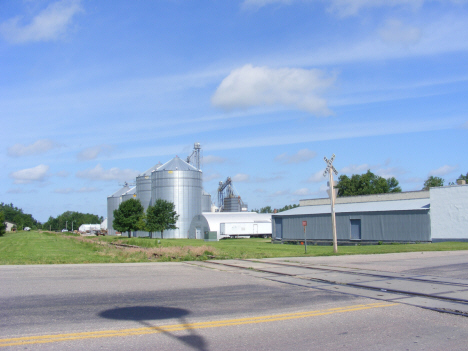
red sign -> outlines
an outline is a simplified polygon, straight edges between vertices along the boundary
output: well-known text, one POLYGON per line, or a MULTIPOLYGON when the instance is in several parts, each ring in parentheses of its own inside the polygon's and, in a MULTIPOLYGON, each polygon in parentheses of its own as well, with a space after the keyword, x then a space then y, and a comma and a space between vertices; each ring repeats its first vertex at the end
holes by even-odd
POLYGON ((302 224, 304 227, 307 226, 307 221, 302 221, 302 224))

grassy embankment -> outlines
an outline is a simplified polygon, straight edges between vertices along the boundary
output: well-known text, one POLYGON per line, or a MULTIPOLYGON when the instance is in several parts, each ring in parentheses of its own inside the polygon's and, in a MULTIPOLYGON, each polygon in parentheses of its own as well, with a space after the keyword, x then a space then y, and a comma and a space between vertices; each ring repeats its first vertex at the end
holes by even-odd
MULTIPOLYGON (((270 239, 237 239, 223 240, 219 242, 205 242, 200 240, 178 239, 157 239, 114 237, 81 237, 77 235, 57 233, 42 233, 32 232, 9 233, 0 238, 0 264, 38 264, 101 263, 144 262, 201 260, 214 259, 247 258, 287 257, 310 256, 328 256, 333 255, 333 247, 308 245, 308 253, 304 254, 304 246, 296 245, 281 245, 271 244, 270 239), (132 245, 137 247, 120 247, 112 244, 119 244, 132 245)), ((413 244, 358 246, 339 246, 339 255, 360 254, 374 254, 406 252, 468 250, 468 243, 448 242, 431 244, 413 244)))

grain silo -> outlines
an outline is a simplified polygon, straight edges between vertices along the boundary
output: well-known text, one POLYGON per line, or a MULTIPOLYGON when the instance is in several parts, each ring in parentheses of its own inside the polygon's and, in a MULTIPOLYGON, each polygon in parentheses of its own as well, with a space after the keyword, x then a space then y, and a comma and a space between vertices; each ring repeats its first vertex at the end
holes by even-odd
POLYGON ((151 201, 151 176, 152 172, 158 169, 162 165, 159 161, 159 163, 138 176, 137 175, 136 182, 136 193, 137 197, 140 201, 145 211, 146 211, 148 207, 152 204, 151 201))
POLYGON ((212 203, 211 200, 211 195, 205 191, 203 189, 202 194, 202 212, 210 212, 212 203))
POLYGON ((136 199, 136 187, 132 187, 134 188, 131 188, 121 196, 121 202, 123 202, 125 201, 133 198, 136 199))
POLYGON ((107 208, 108 230, 108 235, 115 235, 115 231, 113 228, 113 222, 114 216, 113 214, 114 210, 118 209, 122 199, 121 199, 123 194, 127 193, 130 189, 127 183, 125 183, 124 187, 119 190, 107 198, 107 208))
POLYGON ((197 215, 202 214, 202 172, 195 167, 182 160, 177 156, 161 166, 152 173, 152 200, 154 204, 158 198, 174 203, 176 212, 180 216, 176 224, 179 229, 164 231, 164 238, 188 238, 188 233, 192 219, 197 215))

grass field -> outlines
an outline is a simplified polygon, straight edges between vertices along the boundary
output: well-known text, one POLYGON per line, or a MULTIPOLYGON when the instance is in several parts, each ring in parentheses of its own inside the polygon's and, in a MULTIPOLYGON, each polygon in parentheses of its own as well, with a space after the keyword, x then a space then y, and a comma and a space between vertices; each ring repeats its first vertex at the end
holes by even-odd
MULTIPOLYGON (((112 237, 81 237, 77 235, 70 234, 39 232, 27 232, 9 233, 0 238, 0 264, 52 264, 146 262, 202 260, 213 259, 287 257, 310 256, 329 256, 334 255, 332 246, 318 246, 308 245, 306 255, 304 251, 304 246, 272 244, 269 239, 231 239, 218 242, 205 242, 201 240, 181 239, 159 239, 112 237), (115 246, 124 244, 128 246, 115 246)), ((468 250, 468 243, 458 242, 448 242, 429 244, 400 244, 357 246, 339 246, 337 255, 373 254, 432 251, 468 250)))

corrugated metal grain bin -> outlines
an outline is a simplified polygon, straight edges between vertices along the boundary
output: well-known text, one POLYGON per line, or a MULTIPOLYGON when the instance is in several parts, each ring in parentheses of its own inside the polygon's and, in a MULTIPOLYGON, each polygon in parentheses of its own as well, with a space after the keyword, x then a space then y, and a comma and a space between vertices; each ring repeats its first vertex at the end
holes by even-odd
POLYGON ((164 231, 164 238, 188 238, 190 224, 193 218, 202 213, 202 172, 179 158, 176 157, 160 167, 152 173, 152 199, 153 203, 158 199, 162 199, 174 203, 176 212, 180 216, 176 224, 179 229, 164 231))
POLYGON ((123 194, 124 194, 130 190, 128 184, 113 194, 107 198, 107 209, 108 231, 108 235, 115 235, 115 231, 113 228, 113 222, 114 216, 113 214, 114 210, 118 209, 119 206, 121 202, 121 198, 123 194))

